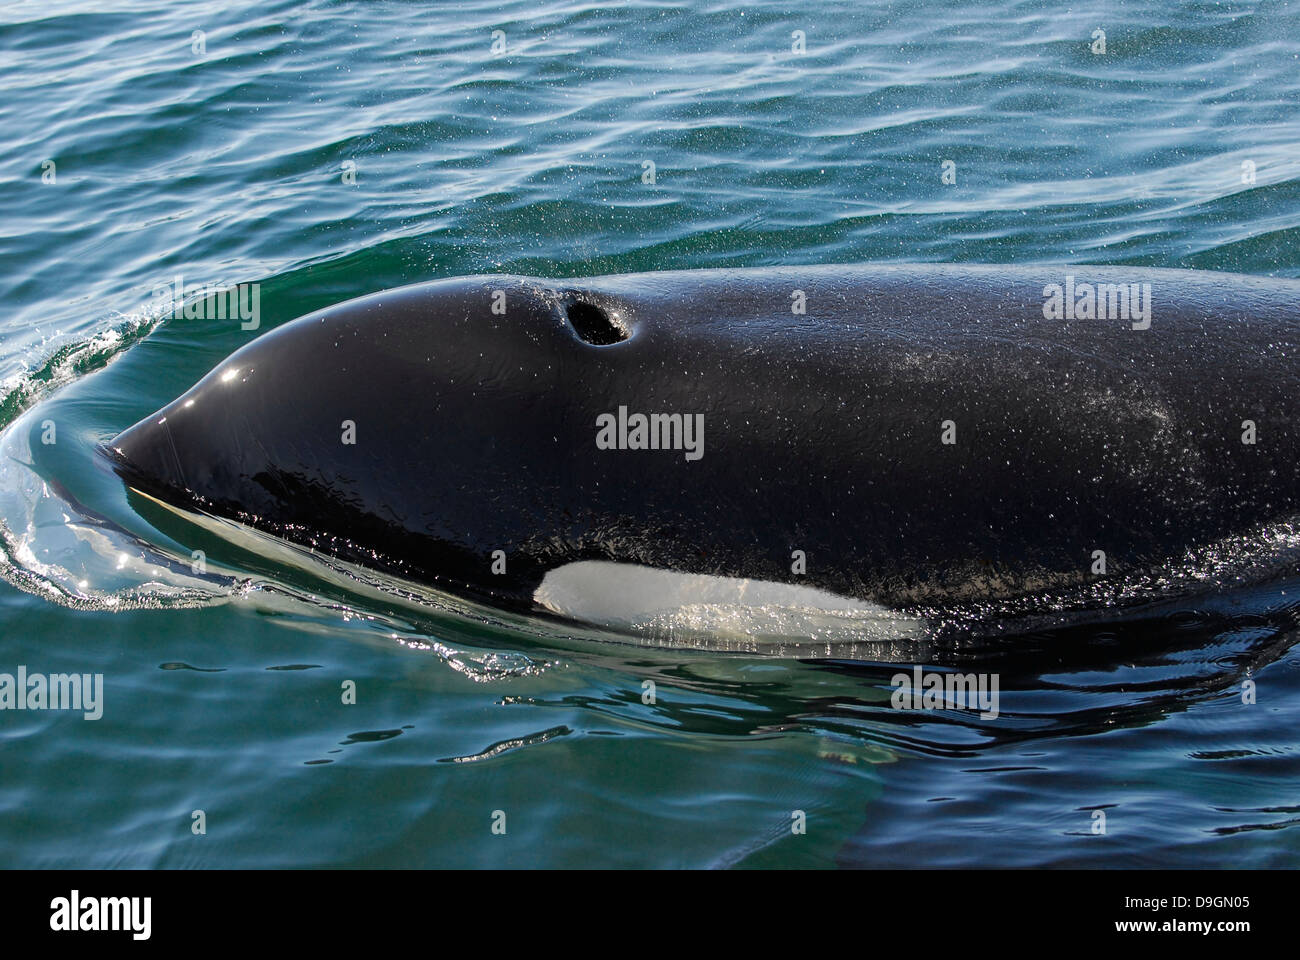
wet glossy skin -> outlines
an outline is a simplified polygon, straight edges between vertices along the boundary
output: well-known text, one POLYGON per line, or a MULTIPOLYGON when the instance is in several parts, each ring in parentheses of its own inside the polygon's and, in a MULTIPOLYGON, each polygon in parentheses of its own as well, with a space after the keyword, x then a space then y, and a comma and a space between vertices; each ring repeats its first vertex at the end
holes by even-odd
POLYGON ((201 508, 359 562, 503 603, 526 606, 545 570, 582 559, 616 560, 699 573, 799 582, 892 606, 1004 597, 1091 582, 1094 550, 1105 550, 1111 577, 1158 570, 1187 551, 1300 512, 1297 455, 1300 451, 1300 283, 1219 274, 1109 268, 845 267, 661 273, 560 281, 488 276, 415 285, 344 303, 269 332, 225 360, 187 394, 110 441, 119 469, 133 486, 176 504, 201 508), (1044 319, 1044 288, 1069 274, 1080 282, 1151 283, 1154 315, 1147 331, 1120 319, 1044 319), (704 414, 704 457, 689 461, 680 450, 600 450, 596 418, 622 405, 631 412, 704 414), (603 346, 583 341, 570 316, 584 329, 612 323, 631 335, 603 346), (570 312, 577 302, 598 306, 610 319, 570 312), (806 576, 790 572, 795 549, 807 554, 806 576), (1256 423, 1257 443, 1241 443, 1245 419, 1256 423), (806 315, 791 312, 795 289, 806 294, 806 315), (495 550, 506 553, 507 573, 491 573, 495 550), (343 421, 355 423, 356 444, 342 443, 343 421), (955 444, 941 443, 944 420, 955 424, 955 444), (505 291, 505 314, 493 313, 494 291, 505 291))

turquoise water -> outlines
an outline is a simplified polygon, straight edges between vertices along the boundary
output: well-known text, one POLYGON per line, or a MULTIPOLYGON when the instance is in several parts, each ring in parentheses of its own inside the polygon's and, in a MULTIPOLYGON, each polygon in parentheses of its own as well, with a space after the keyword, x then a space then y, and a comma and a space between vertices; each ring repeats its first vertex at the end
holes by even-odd
POLYGON ((924 651, 924 663, 1000 673, 1001 716, 890 709, 892 665, 641 648, 612 637, 409 600, 365 582, 251 554, 183 526, 149 503, 128 499, 93 447, 178 394, 256 332, 341 300, 415 280, 494 271, 553 276, 715 266, 892 261, 1143 264, 1300 278, 1300 10, 1289 4, 1142 3, 754 4, 54 3, 14 3, 0 9, 0 375, 4 380, 0 514, 8 529, 0 594, 0 671, 103 673, 103 718, 64 711, 0 712, 0 866, 1294 866, 1300 845, 1300 671, 1292 581, 1246 593, 1224 589, 1174 616, 1049 631, 988 645, 924 651), (155 317, 154 289, 180 275, 187 285, 260 282, 263 326, 155 317), (209 557, 202 577, 187 565, 194 548, 209 557), (1106 54, 1090 52, 1096 29, 1106 31, 1106 54))

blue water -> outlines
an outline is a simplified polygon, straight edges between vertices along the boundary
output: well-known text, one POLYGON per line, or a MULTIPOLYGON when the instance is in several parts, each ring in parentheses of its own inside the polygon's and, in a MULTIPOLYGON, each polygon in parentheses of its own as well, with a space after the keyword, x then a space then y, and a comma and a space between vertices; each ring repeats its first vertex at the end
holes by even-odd
POLYGON ((634 647, 611 636, 414 603, 181 533, 162 514, 129 502, 93 447, 172 398, 253 335, 316 308, 401 283, 484 271, 563 276, 707 266, 873 262, 1120 263, 1300 277, 1300 13, 1289 3, 813 3, 784 6, 731 3, 10 3, 0 9, 0 416, 6 426, 0 493, 7 532, 0 597, 0 670, 103 673, 104 714, 0 711, 0 866, 1294 866, 1300 843, 1300 681, 1293 582, 1220 592, 1173 616, 1044 632, 985 647, 926 651, 926 664, 1000 674, 1001 716, 890 709, 892 665, 634 647), (228 321, 156 320, 152 292, 180 274, 187 285, 260 282, 263 327, 249 332, 228 321), (200 545, 211 554, 211 577, 190 580, 165 564, 200 545), (58 442, 38 443, 47 420, 58 442))

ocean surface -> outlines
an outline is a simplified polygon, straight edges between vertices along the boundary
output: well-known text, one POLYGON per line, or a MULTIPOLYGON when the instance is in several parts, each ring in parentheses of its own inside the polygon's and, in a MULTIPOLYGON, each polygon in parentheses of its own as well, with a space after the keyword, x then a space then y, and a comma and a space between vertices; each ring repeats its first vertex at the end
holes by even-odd
POLYGON ((1185 267, 1300 278, 1300 3, 797 3, 104 3, 22 0, 0 4, 0 576, 0 672, 103 674, 102 717, 65 710, 0 710, 0 867, 966 867, 1293 867, 1300 852, 1300 663, 1294 581, 1244 591, 1230 584, 1176 613, 925 651, 925 667, 998 673, 1000 714, 892 709, 894 663, 663 648, 406 595, 356 572, 325 571, 236 549, 126 495, 94 448, 178 394, 249 338, 316 308, 403 283, 489 271, 558 276, 702 267, 885 262, 1085 263, 1185 267), (158 287, 259 283, 261 325, 160 316, 158 287))

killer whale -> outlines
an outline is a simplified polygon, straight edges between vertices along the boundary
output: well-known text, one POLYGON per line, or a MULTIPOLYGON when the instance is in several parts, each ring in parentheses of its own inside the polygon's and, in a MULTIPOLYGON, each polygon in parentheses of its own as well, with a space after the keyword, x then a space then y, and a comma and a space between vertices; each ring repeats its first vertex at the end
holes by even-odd
POLYGON ((237 521, 312 550, 503 606, 631 625, 669 607, 782 605, 848 615, 1012 603, 1044 608, 1166 593, 1227 560, 1263 576, 1280 565, 1299 511, 1300 281, 1139 267, 795 266, 670 272, 560 280, 494 275, 439 280, 383 291, 315 312, 262 335, 221 362, 188 392, 107 442, 106 453, 129 486, 168 504, 237 521))

